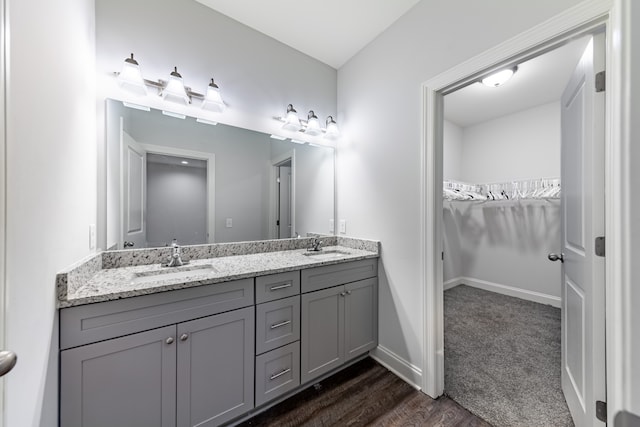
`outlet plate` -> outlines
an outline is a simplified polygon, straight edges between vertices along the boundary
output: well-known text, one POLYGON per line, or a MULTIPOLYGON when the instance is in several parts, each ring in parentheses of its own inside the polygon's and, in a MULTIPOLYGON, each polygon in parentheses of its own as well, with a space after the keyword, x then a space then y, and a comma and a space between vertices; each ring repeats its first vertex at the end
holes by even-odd
POLYGON ((334 219, 329 219, 329 231, 330 233, 334 233, 335 227, 335 223, 334 219))
POLYGON ((232 218, 226 218, 226 228, 232 228, 233 226, 232 218))
POLYGON ((339 229, 340 233, 345 234, 346 234, 346 220, 342 219, 339 222, 339 229))

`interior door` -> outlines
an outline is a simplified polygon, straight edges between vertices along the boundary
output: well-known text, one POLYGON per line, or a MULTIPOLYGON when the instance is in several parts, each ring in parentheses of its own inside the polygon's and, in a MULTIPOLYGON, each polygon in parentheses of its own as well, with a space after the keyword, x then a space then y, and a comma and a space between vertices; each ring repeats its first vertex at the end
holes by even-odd
POLYGON ((292 237, 291 230, 291 167, 283 166, 278 167, 279 173, 279 211, 280 215, 279 220, 279 238, 288 238, 292 237))
POLYGON ((121 130, 121 143, 123 156, 122 167, 122 210, 123 214, 122 221, 123 248, 146 248, 146 227, 145 220, 146 198, 146 151, 127 133, 121 130))
POLYGON ((604 258, 595 254, 595 238, 604 235, 604 92, 597 92, 595 86, 595 73, 604 70, 604 33, 593 36, 561 97, 562 157, 562 248, 563 256, 562 299, 562 388, 576 427, 603 425, 596 417, 596 400, 606 401, 605 388, 605 267, 604 258))

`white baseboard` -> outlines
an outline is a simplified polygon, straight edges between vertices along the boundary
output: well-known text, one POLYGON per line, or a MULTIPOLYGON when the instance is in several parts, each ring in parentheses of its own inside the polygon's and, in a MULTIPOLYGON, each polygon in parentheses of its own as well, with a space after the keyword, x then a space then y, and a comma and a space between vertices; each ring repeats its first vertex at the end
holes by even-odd
POLYGON ((451 279, 443 283, 443 290, 445 291, 464 283, 463 277, 457 277, 452 279, 451 279))
POLYGON ((378 347, 370 352, 370 356, 401 379, 416 389, 421 391, 422 377, 422 373, 421 369, 405 360, 388 349, 380 345, 378 347))
MULTIPOLYGON (((543 293, 522 289, 506 285, 499 284, 469 277, 461 277, 454 279, 461 281, 456 284, 463 284, 481 289, 506 295, 519 298, 526 300, 549 305, 554 307, 561 308, 561 298, 543 293)), ((454 285, 447 288, 445 285, 445 290, 455 286, 454 285)), ((447 282, 448 284, 451 280, 447 282)))

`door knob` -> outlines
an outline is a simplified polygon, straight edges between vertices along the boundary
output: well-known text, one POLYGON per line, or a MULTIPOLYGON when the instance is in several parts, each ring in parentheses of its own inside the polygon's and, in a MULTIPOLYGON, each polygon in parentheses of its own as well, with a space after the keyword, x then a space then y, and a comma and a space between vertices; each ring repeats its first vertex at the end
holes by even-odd
POLYGON ((17 356, 14 352, 5 350, 0 352, 0 377, 3 376, 13 369, 17 362, 17 356))
POLYGON ((550 253, 549 255, 548 253, 548 259, 551 261, 555 261, 553 262, 560 260, 563 264, 564 260, 564 254, 561 253, 560 255, 554 253, 550 253))

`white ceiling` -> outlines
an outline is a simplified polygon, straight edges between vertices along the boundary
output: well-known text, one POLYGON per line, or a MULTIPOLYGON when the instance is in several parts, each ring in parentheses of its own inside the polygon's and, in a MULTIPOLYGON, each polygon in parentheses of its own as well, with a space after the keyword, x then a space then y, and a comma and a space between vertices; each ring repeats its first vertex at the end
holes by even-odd
POLYGON ((337 69, 386 29, 420 0, 280 0, 276 1, 254 0, 195 0, 200 3, 327 64, 337 69))
POLYGON ((548 103, 560 100, 561 95, 590 38, 584 37, 540 56, 518 65, 518 71, 507 83, 499 87, 488 87, 479 83, 475 83, 445 96, 445 118, 460 127, 465 127, 531 108, 548 103))

